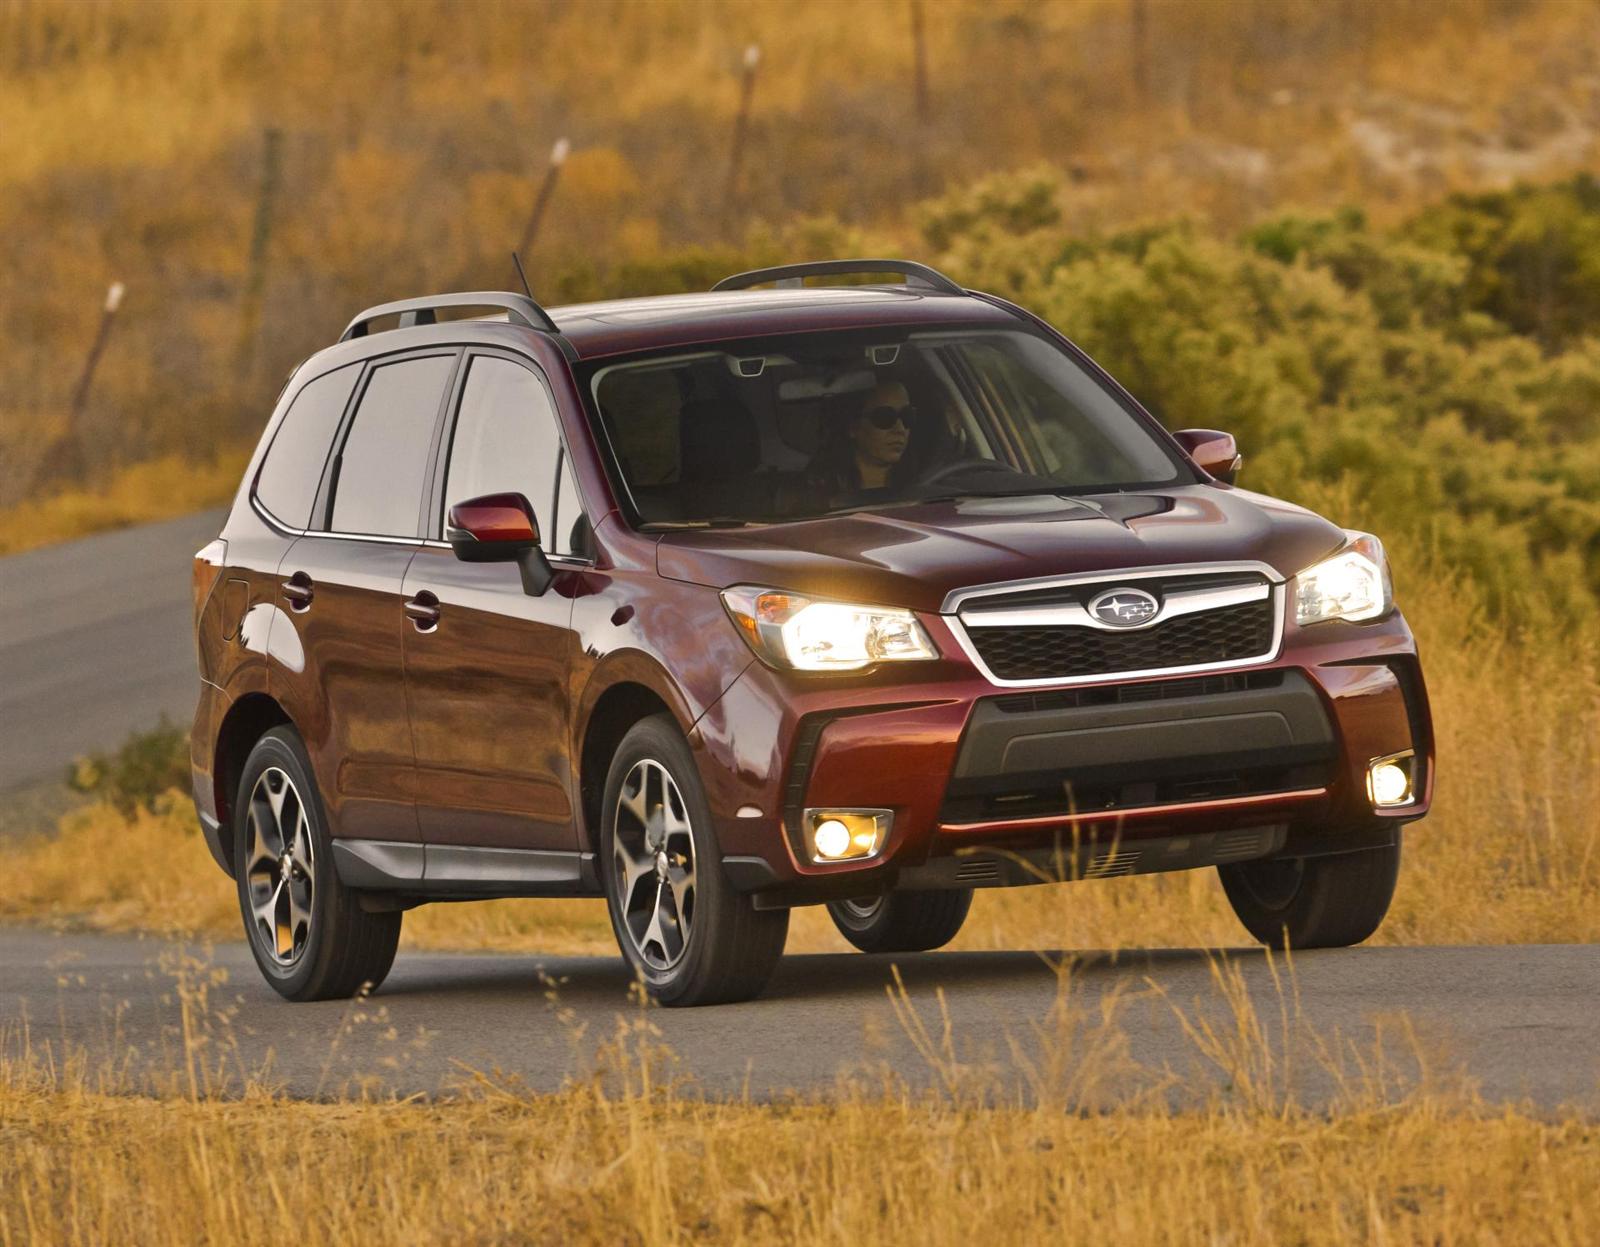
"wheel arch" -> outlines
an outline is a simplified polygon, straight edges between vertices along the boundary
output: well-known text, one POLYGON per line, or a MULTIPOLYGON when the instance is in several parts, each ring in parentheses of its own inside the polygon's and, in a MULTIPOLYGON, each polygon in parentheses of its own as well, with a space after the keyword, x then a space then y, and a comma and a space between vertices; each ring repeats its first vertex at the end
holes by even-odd
MULTIPOLYGON (((266 732, 277 726, 293 725, 293 720, 280 704, 266 692, 251 692, 234 701, 227 711, 218 730, 213 751, 212 775, 218 820, 225 830, 231 823, 233 801, 250 751, 266 732)), ((221 840, 223 851, 227 856, 229 873, 234 873, 233 837, 224 830, 221 840)))
POLYGON ((687 732, 681 717, 656 688, 633 679, 624 679, 612 684, 599 694, 586 716, 578 756, 578 772, 583 841, 589 851, 598 853, 602 798, 611 761, 624 737, 633 726, 644 719, 663 714, 669 715, 687 732))

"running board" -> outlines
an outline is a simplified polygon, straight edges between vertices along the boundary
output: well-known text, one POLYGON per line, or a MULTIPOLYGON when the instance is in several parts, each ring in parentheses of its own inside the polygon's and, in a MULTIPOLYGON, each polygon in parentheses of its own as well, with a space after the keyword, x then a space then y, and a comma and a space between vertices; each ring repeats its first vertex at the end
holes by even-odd
POLYGON ((584 896, 602 894, 594 854, 574 851, 509 849, 471 846, 425 845, 419 843, 336 839, 332 843, 336 871, 341 882, 354 889, 402 893, 427 898, 584 896))

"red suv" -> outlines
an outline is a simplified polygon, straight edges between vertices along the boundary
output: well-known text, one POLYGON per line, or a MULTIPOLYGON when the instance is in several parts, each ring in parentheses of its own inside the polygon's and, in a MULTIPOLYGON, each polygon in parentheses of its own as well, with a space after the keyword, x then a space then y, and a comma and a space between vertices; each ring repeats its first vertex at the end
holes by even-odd
POLYGON ((1397 609, 1379 541, 1232 484, 1240 460, 1229 434, 1198 429, 1169 434, 1088 357, 1034 315, 913 263, 869 259, 789 266, 732 276, 707 293, 545 309, 520 294, 452 294, 372 307, 293 374, 262 437, 222 534, 196 556, 194 593, 202 691, 193 732, 194 798, 215 860, 235 879, 249 943, 267 981, 293 1000, 347 995, 389 971, 405 909, 434 900, 605 895, 621 950, 655 996, 669 1005, 736 1000, 759 993, 782 953, 791 906, 824 903, 847 940, 866 952, 934 949, 958 933, 975 889, 1215 866, 1242 922, 1258 940, 1304 948, 1361 942, 1382 920, 1398 876, 1401 825, 1426 813, 1434 775, 1429 710, 1412 635, 1397 609), (882 284, 806 286, 806 278, 841 274, 882 284))

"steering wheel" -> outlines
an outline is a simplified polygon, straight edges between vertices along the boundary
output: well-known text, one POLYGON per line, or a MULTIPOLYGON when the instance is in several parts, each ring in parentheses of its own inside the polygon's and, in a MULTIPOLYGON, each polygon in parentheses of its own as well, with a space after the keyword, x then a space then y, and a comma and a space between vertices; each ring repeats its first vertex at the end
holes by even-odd
POLYGON ((1022 475, 1021 470, 1003 461, 976 456, 959 459, 930 469, 917 478, 916 485, 923 487, 940 485, 953 478, 975 470, 1000 471, 1013 475, 1022 475))

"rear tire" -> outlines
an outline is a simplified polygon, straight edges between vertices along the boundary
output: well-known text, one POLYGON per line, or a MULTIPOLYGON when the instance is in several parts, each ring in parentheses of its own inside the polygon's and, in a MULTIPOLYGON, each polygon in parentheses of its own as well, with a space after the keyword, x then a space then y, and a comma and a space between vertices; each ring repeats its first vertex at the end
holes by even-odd
POLYGON ((1217 867, 1232 909, 1252 936, 1269 947, 1299 949, 1345 947, 1363 942, 1375 932, 1387 913, 1396 885, 1401 857, 1399 831, 1392 846, 1325 857, 1244 862, 1217 867))
POLYGON ((258 741, 246 760, 232 812, 237 891, 249 945, 264 978, 283 997, 297 1002, 351 997, 365 986, 375 991, 391 969, 403 919, 399 912, 369 913, 361 909, 357 895, 340 882, 335 869, 326 816, 303 743, 292 727, 273 728, 258 741))
POLYGON ((671 716, 659 715, 638 722, 623 738, 610 764, 602 802, 601 867, 612 924, 621 951, 652 997, 666 1006, 692 1006, 748 1000, 763 991, 783 951, 790 919, 787 909, 757 910, 751 898, 736 891, 723 873, 709 807, 688 744, 671 716))
POLYGON ((827 906, 830 916, 843 937, 861 951, 870 953, 931 951, 946 944, 958 934, 971 907, 974 890, 968 889, 892 892, 876 898, 830 902, 827 906))

